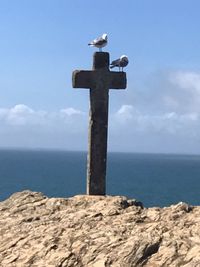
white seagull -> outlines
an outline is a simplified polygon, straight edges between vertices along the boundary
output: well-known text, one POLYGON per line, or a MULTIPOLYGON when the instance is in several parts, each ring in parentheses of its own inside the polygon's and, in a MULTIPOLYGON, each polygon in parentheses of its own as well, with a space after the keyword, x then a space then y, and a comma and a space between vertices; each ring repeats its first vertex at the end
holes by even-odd
POLYGON ((127 66, 129 62, 128 57, 126 55, 122 55, 121 57, 111 62, 110 67, 111 69, 115 67, 119 67, 119 72, 120 70, 121 67, 123 72, 123 68, 127 66))
POLYGON ((88 44, 89 46, 93 46, 99 48, 99 51, 102 51, 102 47, 105 47, 107 44, 107 34, 104 34, 100 37, 95 39, 88 44))

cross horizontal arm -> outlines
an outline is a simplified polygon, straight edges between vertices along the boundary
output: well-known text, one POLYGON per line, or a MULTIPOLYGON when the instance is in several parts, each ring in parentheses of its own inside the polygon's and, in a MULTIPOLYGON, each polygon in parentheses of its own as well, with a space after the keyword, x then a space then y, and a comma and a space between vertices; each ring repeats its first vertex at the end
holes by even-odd
POLYGON ((108 89, 125 89, 127 85, 126 73, 124 72, 109 71, 105 70, 101 71, 95 71, 75 70, 72 75, 72 82, 73 88, 86 88, 90 89, 96 87, 96 83, 99 81, 103 82, 103 83, 107 88, 108 89))
POLYGON ((94 72, 92 71, 76 70, 74 70, 72 76, 72 82, 73 88, 88 88, 88 89, 93 87, 95 79, 94 78, 94 72))
POLYGON ((109 74, 110 78, 110 82, 109 87, 111 89, 126 89, 127 83, 126 74, 127 73, 123 72, 110 71, 109 74))

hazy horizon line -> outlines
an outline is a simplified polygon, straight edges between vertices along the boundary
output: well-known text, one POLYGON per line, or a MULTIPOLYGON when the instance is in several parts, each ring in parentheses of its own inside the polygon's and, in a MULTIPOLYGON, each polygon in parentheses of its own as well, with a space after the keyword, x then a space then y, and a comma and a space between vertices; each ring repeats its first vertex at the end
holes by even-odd
MULTIPOLYGON (((69 152, 86 153, 87 155, 88 151, 86 150, 81 150, 62 148, 57 148, 39 147, 32 147, 12 146, 14 147, 6 146, 0 146, 0 151, 39 151, 43 152, 47 151, 52 152, 69 152)), ((111 154, 109 153, 132 154, 136 154, 155 155, 165 155, 184 156, 200 156, 200 154, 196 153, 192 153, 186 152, 182 153, 178 152, 161 152, 137 151, 116 151, 110 150, 106 153, 111 154)))

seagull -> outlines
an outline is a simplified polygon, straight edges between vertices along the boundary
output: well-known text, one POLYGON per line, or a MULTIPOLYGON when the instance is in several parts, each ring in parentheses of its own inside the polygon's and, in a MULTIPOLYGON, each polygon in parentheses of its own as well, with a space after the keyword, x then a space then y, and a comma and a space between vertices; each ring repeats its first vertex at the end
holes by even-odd
POLYGON ((99 48, 99 51, 102 51, 102 47, 106 46, 107 44, 107 34, 104 34, 100 37, 95 39, 88 44, 89 46, 93 46, 99 48))
POLYGON ((127 66, 129 62, 128 57, 126 55, 122 55, 121 57, 111 62, 110 67, 111 69, 115 67, 119 67, 119 72, 120 70, 121 67, 123 72, 123 68, 127 66))

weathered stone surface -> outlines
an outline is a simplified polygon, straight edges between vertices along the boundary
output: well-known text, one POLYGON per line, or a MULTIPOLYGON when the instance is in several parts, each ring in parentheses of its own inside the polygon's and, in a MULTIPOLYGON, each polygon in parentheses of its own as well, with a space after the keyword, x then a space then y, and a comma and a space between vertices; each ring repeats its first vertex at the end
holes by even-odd
POLYGON ((114 72, 109 70, 109 53, 105 52, 95 52, 93 58, 93 71, 75 70, 72 75, 72 84, 74 88, 90 88, 90 103, 89 124, 88 149, 87 172, 87 194, 92 195, 106 195, 106 173, 107 151, 108 118, 109 98, 109 89, 125 89, 127 84, 126 73, 122 72, 114 72))
POLYGON ((140 202, 129 200, 125 197, 115 196, 75 196, 71 198, 48 198, 40 193, 26 191, 12 195, 9 199, 0 203, 0 267, 27 267, 31 266, 79 267, 85 266, 92 267, 119 267, 140 266, 157 267, 174 266, 195 267, 200 266, 200 207, 192 207, 183 202, 164 208, 143 208, 140 202))

